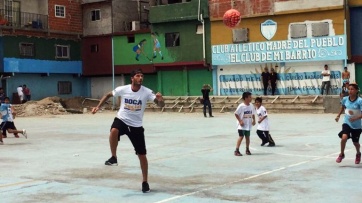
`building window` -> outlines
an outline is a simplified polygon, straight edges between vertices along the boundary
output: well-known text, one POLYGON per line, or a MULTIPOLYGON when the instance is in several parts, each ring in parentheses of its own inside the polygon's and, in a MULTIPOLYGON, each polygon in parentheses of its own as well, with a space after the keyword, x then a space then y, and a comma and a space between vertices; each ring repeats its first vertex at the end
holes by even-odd
POLYGON ((131 35, 127 36, 128 43, 135 43, 135 36, 134 35, 131 35))
POLYGON ((182 3, 191 2, 191 0, 168 0, 168 4, 182 3))
POLYGON ((100 20, 100 10, 98 9, 94 10, 92 10, 91 13, 91 19, 92 21, 96 21, 100 20))
POLYGON ((65 45, 56 45, 56 58, 69 58, 69 47, 71 46, 65 45))
POLYGON ((91 45, 91 52, 93 53, 97 53, 99 51, 98 46, 98 44, 95 44, 91 45))
POLYGON ((165 42, 166 46, 167 47, 171 47, 180 46, 180 34, 178 33, 166 33, 165 36, 166 44, 165 42))
POLYGON ((69 81, 58 81, 58 94, 72 94, 72 83, 69 81))
POLYGON ((20 55, 23 56, 28 56, 33 57, 34 55, 34 44, 32 43, 19 43, 20 55))
POLYGON ((55 17, 65 18, 65 6, 57 5, 55 5, 55 17))

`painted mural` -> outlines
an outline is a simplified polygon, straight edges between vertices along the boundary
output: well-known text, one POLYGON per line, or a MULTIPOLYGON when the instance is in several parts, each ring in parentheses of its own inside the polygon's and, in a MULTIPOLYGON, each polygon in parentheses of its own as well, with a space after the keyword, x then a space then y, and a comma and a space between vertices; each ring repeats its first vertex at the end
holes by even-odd
MULTIPOLYGON (((322 77, 321 73, 324 65, 321 63, 296 64, 292 63, 280 63, 278 64, 270 64, 256 65, 258 64, 242 65, 220 66, 218 68, 218 73, 219 95, 241 95, 244 91, 249 91, 257 95, 263 95, 263 88, 261 80, 261 74, 265 66, 269 70, 273 67, 278 75, 276 94, 279 95, 318 95, 321 91, 322 77)), ((330 94, 339 94, 341 90, 342 84, 341 74, 343 65, 340 61, 339 63, 328 64, 331 71, 331 85, 330 94)), ((355 69, 354 64, 349 64, 348 68, 351 73, 353 73, 355 69)), ((269 85, 268 90, 268 95, 271 95, 271 88, 269 85)), ((351 74, 351 81, 354 81, 355 76, 351 74)))
POLYGON ((345 60, 347 57, 346 49, 347 45, 345 35, 341 35, 339 36, 331 36, 316 38, 311 38, 294 40, 274 41, 261 42, 238 44, 214 45, 212 48, 212 53, 213 65, 225 65, 236 64, 280 62, 289 62, 318 61, 341 60, 345 60))
POLYGON ((154 33, 150 33, 138 34, 134 35, 134 39, 131 43, 128 36, 118 36, 114 38, 115 65, 145 64, 164 63, 171 63, 177 60, 177 57, 173 56, 165 46, 165 39, 164 34, 154 33))

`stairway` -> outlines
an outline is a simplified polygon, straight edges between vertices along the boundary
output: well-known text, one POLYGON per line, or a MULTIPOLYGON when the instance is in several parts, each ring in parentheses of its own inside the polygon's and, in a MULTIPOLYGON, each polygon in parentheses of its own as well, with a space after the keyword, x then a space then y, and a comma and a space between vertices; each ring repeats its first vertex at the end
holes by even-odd
MULTIPOLYGON (((324 101, 326 97, 318 95, 305 95, 301 96, 297 95, 278 95, 276 96, 261 96, 263 100, 263 104, 269 112, 274 113, 325 113, 324 101)), ((189 113, 196 112, 203 112, 203 106, 200 102, 200 97, 196 96, 164 96, 165 103, 165 107, 161 108, 153 103, 148 103, 147 106, 146 111, 163 112, 185 112, 189 113)), ((243 101, 241 96, 210 96, 213 112, 234 112, 239 104, 243 101)), ((333 98, 334 100, 338 99, 338 96, 326 96, 330 98, 334 97, 333 98)), ((256 96, 253 96, 253 104, 256 96)))

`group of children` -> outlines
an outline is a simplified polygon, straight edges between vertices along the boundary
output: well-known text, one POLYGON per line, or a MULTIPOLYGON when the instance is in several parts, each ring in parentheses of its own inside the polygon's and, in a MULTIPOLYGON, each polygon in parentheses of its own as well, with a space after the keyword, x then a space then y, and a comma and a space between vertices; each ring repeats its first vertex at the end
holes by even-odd
POLYGON ((245 136, 246 142, 246 155, 252 155, 249 148, 250 142, 250 132, 253 125, 255 125, 255 111, 258 117, 258 121, 257 134, 262 141, 261 146, 263 146, 268 143, 270 144, 267 146, 275 146, 275 143, 271 136, 269 132, 269 125, 268 116, 266 108, 262 104, 262 97, 256 97, 255 102, 256 110, 251 102, 252 100, 252 94, 249 92, 244 92, 242 96, 244 102, 239 105, 234 113, 237 120, 237 127, 239 136, 234 153, 235 156, 242 156, 239 149, 242 141, 245 136))
POLYGON ((19 138, 18 134, 22 134, 25 138, 27 138, 27 134, 25 129, 21 130, 17 130, 15 126, 14 121, 16 114, 16 113, 13 106, 10 104, 10 100, 9 97, 5 97, 4 99, 4 103, 1 103, 0 109, 2 122, 0 126, 1 128, 2 135, 0 137, 0 145, 3 145, 4 143, 2 139, 7 137, 6 132, 11 133, 13 133, 16 138, 19 138))
MULTIPOLYGON (((348 83, 348 95, 343 97, 341 101, 341 108, 339 113, 335 119, 336 122, 338 122, 341 114, 344 112, 344 118, 342 126, 342 130, 338 135, 341 139, 341 145, 340 143, 341 150, 336 160, 339 164, 345 157, 344 153, 347 140, 351 138, 356 150, 355 164, 359 164, 361 160, 361 156, 359 140, 362 130, 362 99, 359 95, 359 86, 355 83, 348 83)), ((250 141, 250 132, 253 125, 255 125, 255 109, 252 103, 252 97, 250 92, 244 92, 242 96, 244 102, 239 105, 234 113, 237 120, 237 127, 239 136, 234 154, 236 156, 243 156, 240 152, 239 148, 245 135, 246 143, 246 155, 252 155, 249 149, 250 141)), ((255 100, 256 112, 258 116, 258 124, 257 133, 262 141, 261 147, 262 146, 269 142, 269 146, 276 146, 269 132, 268 114, 264 106, 262 106, 262 98, 258 97, 255 100)))

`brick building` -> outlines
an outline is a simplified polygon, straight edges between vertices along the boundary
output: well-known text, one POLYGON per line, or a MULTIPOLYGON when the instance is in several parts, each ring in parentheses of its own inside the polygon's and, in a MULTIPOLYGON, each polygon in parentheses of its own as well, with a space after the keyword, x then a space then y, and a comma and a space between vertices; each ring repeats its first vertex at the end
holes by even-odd
MULTIPOLYGON (((0 1, 0 29, 1 33, 0 42, 0 47, 2 51, 0 54, 0 72, 5 76, 11 76, 10 78, 2 80, 2 85, 7 95, 13 96, 16 89, 19 85, 25 84, 31 89, 32 97, 35 100, 50 96, 72 97, 75 96, 88 96, 89 92, 88 88, 84 88, 87 83, 87 79, 82 77, 82 64, 80 54, 81 47, 82 23, 81 1, 57 0, 21 0, 17 1, 9 0, 0 1)), ((14 102, 17 102, 15 97, 14 102)))

